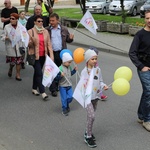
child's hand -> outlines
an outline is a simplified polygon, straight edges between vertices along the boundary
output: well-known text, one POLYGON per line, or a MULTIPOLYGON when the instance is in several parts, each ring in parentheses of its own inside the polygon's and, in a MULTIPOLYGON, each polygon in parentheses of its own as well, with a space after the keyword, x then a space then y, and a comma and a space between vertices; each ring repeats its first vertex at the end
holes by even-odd
POLYGON ((76 65, 74 69, 77 71, 78 69, 78 67, 76 65))
POLYGON ((63 72, 61 72, 61 76, 64 77, 65 75, 65 73, 63 72))
POLYGON ((104 87, 104 90, 108 90, 108 86, 106 84, 104 87))

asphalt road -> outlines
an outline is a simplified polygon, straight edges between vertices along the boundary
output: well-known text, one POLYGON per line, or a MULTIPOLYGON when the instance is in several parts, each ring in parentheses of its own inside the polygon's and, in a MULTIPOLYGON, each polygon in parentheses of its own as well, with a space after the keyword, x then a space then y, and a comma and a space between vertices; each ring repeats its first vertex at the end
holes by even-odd
MULTIPOLYGON (((61 113, 61 106, 59 97, 55 98, 51 97, 47 88, 46 91, 49 96, 49 101, 46 102, 42 101, 41 96, 35 96, 31 94, 31 89, 33 69, 29 66, 26 66, 26 69, 21 71, 21 75, 23 80, 19 82, 15 80, 15 71, 11 79, 7 77, 8 66, 5 62, 4 43, 0 42, 0 92, 0 150, 85 150, 90 149, 84 142, 83 137, 86 120, 86 111, 74 100, 71 105, 71 111, 68 117, 64 117, 61 113)), ((139 124, 137 122, 137 117, 136 113, 141 93, 141 86, 136 73, 136 69, 130 61, 128 57, 102 52, 100 52, 99 59, 99 63, 101 67, 105 83, 109 84, 113 82, 114 71, 121 66, 127 66, 131 68, 133 72, 133 77, 130 83, 131 88, 128 94, 121 97, 114 94, 110 88, 106 93, 109 97, 107 101, 99 101, 93 130, 96 138, 97 147, 96 150, 150 150, 149 141, 150 137, 149 133, 139 124)), ((68 45, 70 50, 74 50, 81 45, 68 45)), ((80 73, 85 64, 81 62, 78 66, 80 73)), ((73 88, 76 84, 76 77, 73 75, 73 88)), ((84 47, 82 48, 86 49, 88 48, 84 47)))
MULTIPOLYGON (((69 116, 67 117, 62 116, 61 111, 61 106, 59 97, 55 98, 51 97, 47 88, 46 90, 50 98, 48 102, 43 102, 40 96, 36 97, 31 94, 31 89, 33 69, 29 66, 26 66, 26 69, 21 72, 23 81, 19 82, 15 80, 15 71, 12 78, 7 78, 8 64, 5 64, 4 43, 0 42, 0 97, 1 95, 0 102, 1 102, 0 109, 0 150, 72 150, 85 150, 89 149, 83 140, 84 129, 86 120, 86 111, 74 100, 71 106, 71 111, 69 116)), ((136 113, 141 92, 141 86, 138 79, 135 68, 130 61, 128 57, 124 57, 120 55, 115 55, 108 53, 100 52, 99 62, 102 70, 104 81, 108 84, 113 83, 113 76, 116 69, 121 66, 127 66, 131 68, 133 72, 133 77, 130 83, 131 89, 129 93, 125 96, 121 97, 114 94, 110 88, 106 93, 109 97, 106 102, 100 101, 98 106, 96 119, 93 130, 97 140, 97 150, 150 150, 149 143, 150 135, 143 127, 136 122, 137 118, 136 113)), ((83 40, 91 45, 90 41, 84 38, 76 33, 76 39, 83 40)), ((69 45, 69 49, 74 50, 82 45, 69 45)), ((80 72, 84 66, 84 62, 78 66, 80 72)), ((75 76, 74 75, 73 80, 74 88, 76 84, 75 76)), ((130 43, 126 42, 123 46, 127 45, 127 51, 130 43)), ((118 47, 121 47, 122 43, 117 41, 118 47)), ((108 43, 112 45, 113 40, 108 43)), ((88 49, 82 44, 83 48, 88 49)), ((106 50, 100 49, 104 51, 106 50)))

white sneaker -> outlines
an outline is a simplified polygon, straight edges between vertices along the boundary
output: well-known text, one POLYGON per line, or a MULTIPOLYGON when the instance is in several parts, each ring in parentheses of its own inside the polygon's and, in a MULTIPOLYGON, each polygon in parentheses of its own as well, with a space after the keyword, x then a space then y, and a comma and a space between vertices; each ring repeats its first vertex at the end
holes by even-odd
POLYGON ((143 122, 143 126, 146 130, 150 132, 150 122, 143 122))
POLYGON ((35 96, 39 96, 40 95, 38 91, 34 89, 32 89, 32 94, 37 95, 35 96))
POLYGON ((45 93, 40 94, 42 95, 43 100, 47 101, 48 95, 45 93))

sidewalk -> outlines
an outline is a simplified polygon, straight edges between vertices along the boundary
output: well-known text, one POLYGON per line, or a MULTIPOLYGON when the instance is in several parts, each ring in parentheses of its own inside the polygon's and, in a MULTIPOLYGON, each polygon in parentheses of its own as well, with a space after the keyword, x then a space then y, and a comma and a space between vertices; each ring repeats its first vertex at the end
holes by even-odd
POLYGON ((88 49, 90 45, 93 46, 97 47, 100 51, 103 51, 112 53, 122 55, 126 55, 127 57, 129 49, 132 41, 133 40, 133 36, 129 36, 128 34, 118 34, 107 32, 97 32, 97 35, 92 34, 92 33, 84 28, 85 29, 76 29, 78 30, 74 32, 74 29, 69 28, 70 33, 74 33, 74 42, 70 44, 75 44, 75 45, 79 44, 82 48, 82 44, 85 48, 85 45, 88 49))

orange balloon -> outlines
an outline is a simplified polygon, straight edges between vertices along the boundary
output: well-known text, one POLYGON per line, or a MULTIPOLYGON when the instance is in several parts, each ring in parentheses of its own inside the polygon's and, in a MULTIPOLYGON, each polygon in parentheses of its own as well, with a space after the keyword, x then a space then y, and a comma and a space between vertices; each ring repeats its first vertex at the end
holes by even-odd
POLYGON ((84 61, 84 54, 85 50, 82 48, 78 48, 74 50, 73 55, 74 61, 76 64, 80 63, 84 61))

